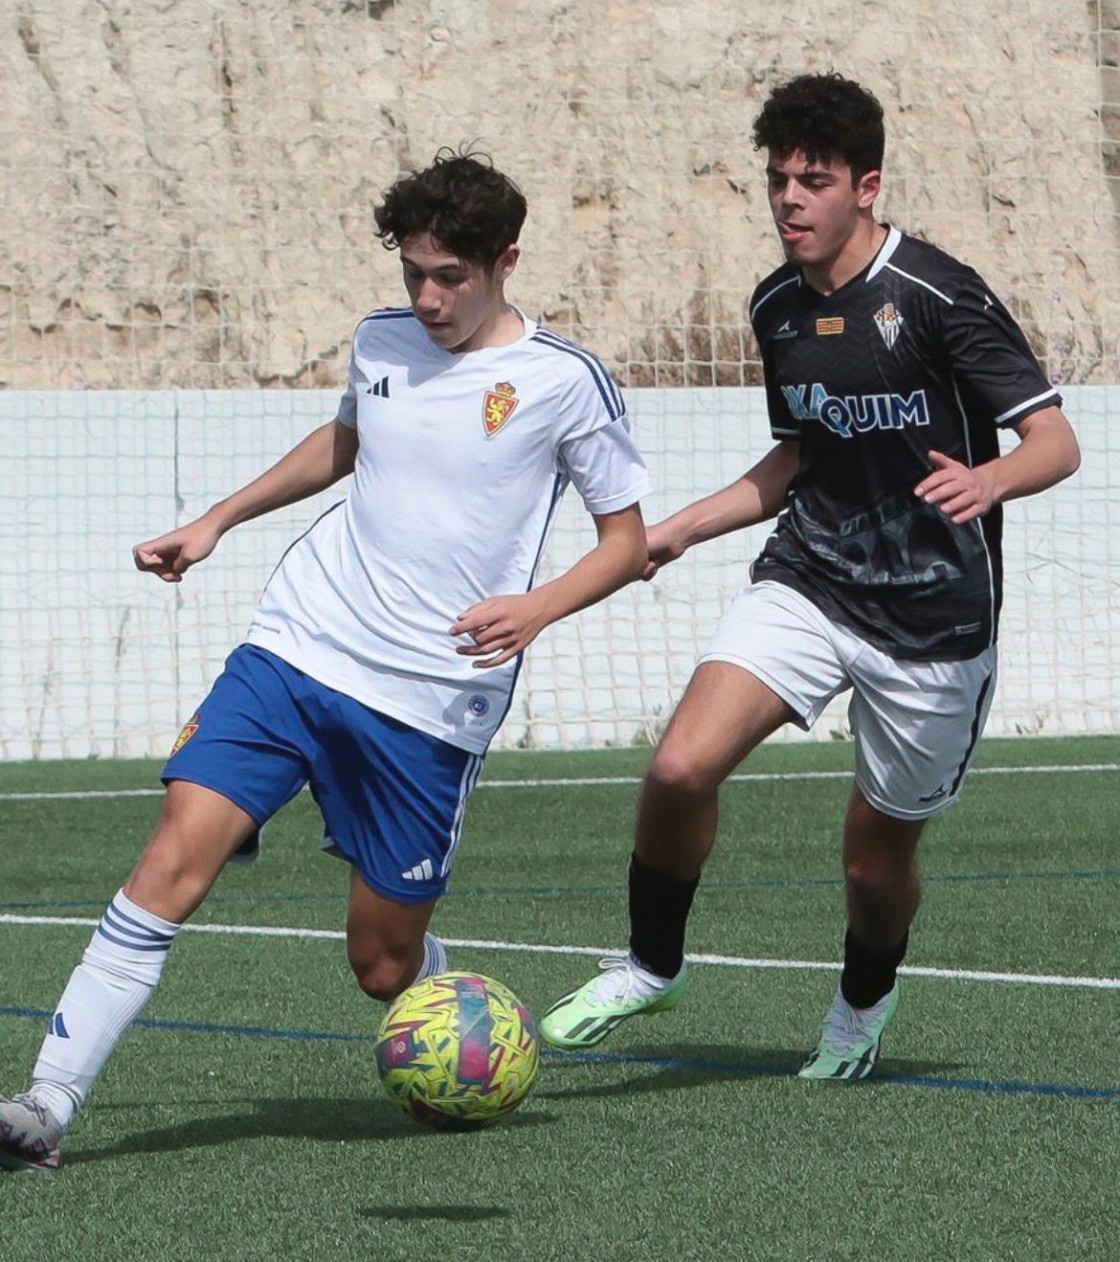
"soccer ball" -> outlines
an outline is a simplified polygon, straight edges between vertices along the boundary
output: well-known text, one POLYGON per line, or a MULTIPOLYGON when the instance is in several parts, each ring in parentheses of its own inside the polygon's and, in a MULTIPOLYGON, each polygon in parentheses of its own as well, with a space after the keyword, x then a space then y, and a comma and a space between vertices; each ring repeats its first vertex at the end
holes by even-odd
POLYGON ((406 990, 392 1003, 378 1030, 376 1048, 378 1070, 387 1095, 407 1114, 424 1124, 438 1129, 468 1130, 486 1126, 515 1109, 525 1099, 535 1079, 539 1062, 537 1032, 531 1015, 510 990, 501 983, 473 973, 447 972, 429 977, 406 990))

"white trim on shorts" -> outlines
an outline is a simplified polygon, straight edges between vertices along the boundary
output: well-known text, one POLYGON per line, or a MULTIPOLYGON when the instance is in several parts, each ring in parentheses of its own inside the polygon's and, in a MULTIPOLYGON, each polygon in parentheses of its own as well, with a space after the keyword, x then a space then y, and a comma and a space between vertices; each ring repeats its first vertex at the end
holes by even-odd
POLYGON ((485 755, 472 754, 465 767, 460 782, 459 798, 450 833, 451 843, 442 863, 440 873, 441 877, 446 877, 450 872, 461 841, 466 804, 475 787, 484 767, 485 755))

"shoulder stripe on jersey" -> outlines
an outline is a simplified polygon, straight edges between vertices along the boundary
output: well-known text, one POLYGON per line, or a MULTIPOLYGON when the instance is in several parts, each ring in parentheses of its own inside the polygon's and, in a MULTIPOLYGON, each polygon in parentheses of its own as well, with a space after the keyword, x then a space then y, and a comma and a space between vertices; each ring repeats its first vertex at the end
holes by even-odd
POLYGON ((1039 404, 1048 399, 1058 400, 1060 396, 1058 390, 1050 389, 1011 408, 995 418, 995 424, 1000 424, 1025 411, 1034 408, 1039 404))
POLYGON ((887 237, 866 277, 866 281, 871 281, 887 264, 902 241, 902 233, 896 227, 890 226, 887 237))
POLYGON ((386 308, 376 309, 365 316, 362 321, 371 320, 400 319, 414 317, 414 313, 410 307, 404 308, 386 308))
POLYGON ((531 339, 579 355, 588 365, 596 381, 604 383, 615 402, 619 415, 625 414, 625 406, 620 390, 596 356, 577 344, 547 329, 538 329, 531 339))
POLYGON ((911 274, 904 271, 888 261, 884 266, 899 275, 925 288, 949 305, 954 305, 953 300, 929 283, 911 274))
POLYGON ((625 413, 625 406, 619 389, 597 358, 582 348, 547 330, 539 329, 531 337, 531 341, 574 356, 587 367, 603 399, 611 420, 619 420, 625 413))
POLYGON ((753 321, 758 311, 768 299, 785 287, 791 284, 795 284, 800 285, 801 281, 800 273, 795 275, 777 285, 760 298, 753 308, 749 313, 749 319, 753 321))

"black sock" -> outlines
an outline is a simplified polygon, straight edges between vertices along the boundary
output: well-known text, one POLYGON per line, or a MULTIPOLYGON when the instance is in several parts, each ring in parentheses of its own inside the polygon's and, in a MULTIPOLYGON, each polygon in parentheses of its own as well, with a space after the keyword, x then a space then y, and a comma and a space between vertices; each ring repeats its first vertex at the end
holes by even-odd
POLYGON ((630 949, 634 957, 644 968, 664 978, 675 977, 683 965, 685 928, 699 877, 689 881, 682 881, 645 864, 632 853, 629 871, 630 949))
POLYGON ((855 1008, 869 1008, 885 996, 895 985, 897 970, 906 954, 908 942, 908 931, 897 946, 885 950, 870 948, 858 940, 849 929, 846 933, 844 944, 844 964, 840 982, 840 989, 846 1001, 855 1008))

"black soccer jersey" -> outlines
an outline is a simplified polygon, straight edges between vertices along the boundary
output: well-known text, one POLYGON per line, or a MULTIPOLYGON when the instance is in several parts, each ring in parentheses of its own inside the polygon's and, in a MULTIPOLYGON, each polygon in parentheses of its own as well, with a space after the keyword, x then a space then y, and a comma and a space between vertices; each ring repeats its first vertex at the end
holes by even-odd
POLYGON ((960 660, 975 656, 995 640, 1001 596, 1001 508, 959 527, 915 496, 914 488, 930 470, 930 448, 972 467, 999 456, 997 429, 1060 401, 1011 316, 974 271, 939 250, 892 229, 870 265, 828 297, 805 284, 799 269, 787 264, 763 281, 752 296, 750 318, 761 349, 772 434, 800 442, 800 465, 777 525, 752 569, 753 580, 775 579, 799 591, 831 618, 897 659, 960 660))

